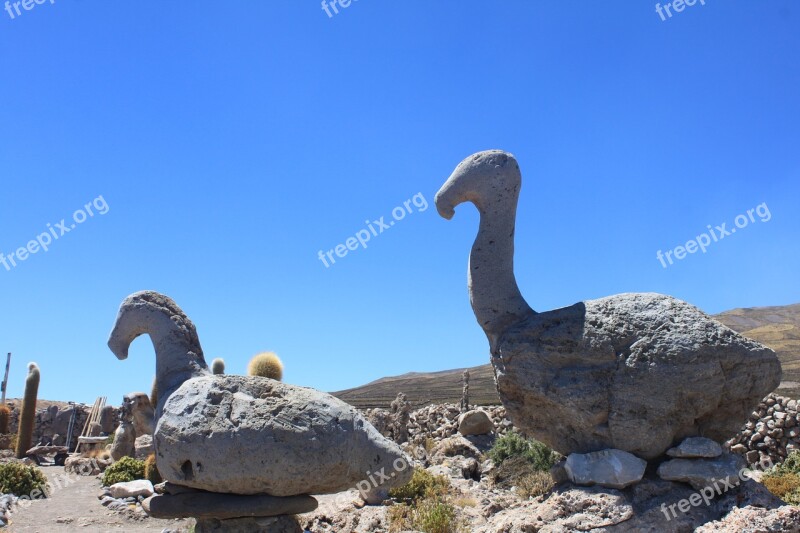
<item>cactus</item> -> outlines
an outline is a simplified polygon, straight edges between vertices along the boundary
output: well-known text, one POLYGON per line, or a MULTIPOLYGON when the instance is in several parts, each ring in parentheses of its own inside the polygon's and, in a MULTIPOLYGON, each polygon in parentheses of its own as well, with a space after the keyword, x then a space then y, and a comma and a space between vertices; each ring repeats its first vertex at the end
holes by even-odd
POLYGON ((152 383, 150 398, 151 404, 154 409, 156 408, 158 401, 158 394, 157 379, 155 376, 152 383))
POLYGON ((29 373, 26 382, 20 417, 16 451, 17 458, 24 458, 26 454, 27 450, 31 448, 36 410, 36 404, 40 379, 40 371, 37 363, 31 362, 28 366, 29 373))
POLYGON ((224 359, 220 358, 215 358, 212 362, 211 368, 213 374, 218 375, 224 374, 225 368, 225 363, 224 359))
POLYGON ((248 374, 251 376, 258 376, 265 377, 280 381, 283 374, 283 364, 276 354, 272 352, 263 352, 253 357, 248 366, 248 374))
POLYGON ((9 428, 10 414, 11 414, 10 410, 5 404, 0 407, 0 434, 8 434, 9 428))
POLYGON ((144 470, 145 479, 149 480, 155 485, 163 482, 163 480, 158 470, 157 471, 156 458, 155 453, 151 453, 145 461, 144 470))

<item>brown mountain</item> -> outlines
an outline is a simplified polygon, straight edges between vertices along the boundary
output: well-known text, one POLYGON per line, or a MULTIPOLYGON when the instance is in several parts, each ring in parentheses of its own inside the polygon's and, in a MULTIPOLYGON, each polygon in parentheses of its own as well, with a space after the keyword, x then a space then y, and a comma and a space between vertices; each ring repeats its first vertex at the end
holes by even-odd
MULTIPOLYGON (((784 306, 735 309, 718 314, 714 317, 731 328, 774 349, 783 363, 783 381, 777 392, 782 395, 800 398, 800 304, 784 306)), ((430 373, 409 373, 399 376, 383 378, 362 386, 333 393, 344 401, 361 408, 387 407, 399 392, 404 392, 415 407, 435 403, 457 403, 461 400, 463 368, 430 373)), ((499 404, 491 364, 470 368, 470 403, 480 405, 499 404)))
POLYGON ((776 393, 794 398, 800 398, 800 303, 786 306, 748 308, 729 310, 714 317, 732 329, 748 337, 758 341, 770 347, 776 351, 781 361, 783 370, 783 380, 776 393))

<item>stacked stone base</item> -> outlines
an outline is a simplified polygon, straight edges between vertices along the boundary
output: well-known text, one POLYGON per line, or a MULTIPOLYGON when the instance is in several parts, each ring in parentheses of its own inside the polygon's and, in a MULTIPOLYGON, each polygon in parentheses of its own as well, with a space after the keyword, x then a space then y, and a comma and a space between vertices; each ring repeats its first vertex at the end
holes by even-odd
POLYGON ((192 518, 197 519, 196 533, 208 532, 243 533, 303 533, 295 515, 314 511, 318 505, 317 500, 307 495, 279 497, 264 494, 250 495, 242 495, 210 492, 193 489, 167 482, 156 486, 157 494, 145 500, 142 505, 146 513, 154 518, 167 519, 192 518))

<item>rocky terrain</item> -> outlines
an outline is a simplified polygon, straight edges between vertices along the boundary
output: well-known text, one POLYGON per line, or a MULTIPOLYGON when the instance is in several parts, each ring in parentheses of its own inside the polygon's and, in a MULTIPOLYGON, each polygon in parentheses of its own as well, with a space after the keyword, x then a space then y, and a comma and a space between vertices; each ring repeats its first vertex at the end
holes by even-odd
MULTIPOLYGON (((499 533, 590 531, 714 532, 719 531, 742 531, 748 526, 761 528, 752 531, 800 531, 800 508, 785 505, 756 481, 743 481, 698 505, 686 504, 684 513, 675 505, 693 500, 698 492, 686 483, 664 481, 650 471, 641 483, 627 488, 577 487, 564 480, 551 488, 549 481, 540 494, 514 472, 518 464, 495 466, 488 453, 498 438, 515 431, 502 406, 483 407, 484 414, 464 418, 458 404, 441 404, 412 409, 410 403, 396 400, 390 409, 370 409, 362 411, 383 435, 402 442, 415 467, 447 480, 447 497, 454 510, 454 532, 499 533)), ((72 462, 68 470, 50 465, 42 468, 56 488, 49 499, 18 506, 14 499, 2 500, 12 510, 7 516, 13 531, 110 531, 190 531, 194 520, 164 520, 148 517, 142 510, 143 497, 102 489, 100 471, 72 462)), ((351 490, 318 497, 319 508, 299 516, 299 523, 311 533, 333 532, 388 533, 399 531, 395 514, 400 502, 385 495, 366 506, 356 485, 351 490)), ((798 427, 797 402, 773 394, 760 404, 742 431, 727 444, 750 461, 773 459, 780 461, 800 443, 788 430, 798 427), (767 428, 764 438, 751 438, 767 428), (784 437, 774 433, 774 429, 784 429, 784 437)), ((41 426, 50 427, 47 417, 39 417, 41 426)), ((4 461, 12 460, 6 451, 4 461)), ((760 475, 756 466, 753 477, 760 475)))

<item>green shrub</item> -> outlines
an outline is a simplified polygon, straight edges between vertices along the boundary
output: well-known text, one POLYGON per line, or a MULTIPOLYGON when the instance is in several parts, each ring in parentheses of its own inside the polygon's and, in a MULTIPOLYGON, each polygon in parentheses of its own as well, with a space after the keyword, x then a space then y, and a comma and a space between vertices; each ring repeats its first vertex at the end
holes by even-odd
POLYGON ((793 451, 787 458, 783 463, 775 468, 778 472, 786 474, 790 473, 800 475, 800 451, 793 451))
POLYGON ((38 489, 45 498, 46 479, 43 473, 37 467, 25 465, 21 463, 12 462, 10 463, 0 464, 0 493, 9 494, 20 496, 26 495, 34 499, 38 499, 38 494, 31 494, 38 489))
POLYGON ((512 431, 497 439, 493 447, 488 453, 489 458, 494 462, 496 466, 500 466, 505 461, 512 458, 522 457, 533 466, 535 470, 542 471, 547 471, 557 462, 561 459, 560 455, 539 441, 526 439, 518 433, 512 431))
POLYGON ((109 486, 121 482, 127 482, 145 478, 145 465, 144 461, 137 460, 126 456, 110 466, 105 470, 102 481, 104 486, 109 486))
POLYGON ((443 501, 437 498, 426 498, 420 502, 411 514, 411 529, 418 530, 427 533, 454 533, 459 530, 455 508, 449 502, 443 501))
POLYGON ((155 453, 151 453, 145 461, 144 466, 144 474, 145 478, 155 485, 161 483, 163 480, 157 468, 156 459, 155 453))
POLYGON ((414 502, 420 499, 445 493, 450 487, 450 481, 444 476, 436 476, 421 468, 416 468, 413 473, 412 478, 408 483, 402 486, 390 489, 389 496, 398 500, 409 502, 414 502))

